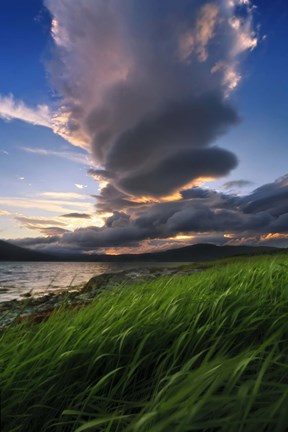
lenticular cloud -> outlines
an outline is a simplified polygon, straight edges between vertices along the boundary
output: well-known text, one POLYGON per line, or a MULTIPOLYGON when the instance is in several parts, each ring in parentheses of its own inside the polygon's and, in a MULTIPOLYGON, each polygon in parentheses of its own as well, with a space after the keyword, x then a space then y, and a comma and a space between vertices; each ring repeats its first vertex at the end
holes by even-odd
POLYGON ((52 16, 52 27, 51 32, 55 46, 49 69, 52 81, 61 98, 61 105, 53 117, 54 130, 75 145, 85 148, 92 154, 96 168, 90 172, 98 180, 104 183, 99 201, 103 209, 111 210, 111 200, 117 196, 126 207, 146 197, 160 200, 176 194, 200 178, 214 178, 228 174, 237 164, 237 158, 229 151, 213 146, 217 138, 238 122, 238 117, 234 107, 229 102, 229 95, 237 86, 241 79, 240 61, 243 53, 256 47, 257 39, 252 26, 253 7, 248 0, 120 0, 46 0, 46 5, 52 16))

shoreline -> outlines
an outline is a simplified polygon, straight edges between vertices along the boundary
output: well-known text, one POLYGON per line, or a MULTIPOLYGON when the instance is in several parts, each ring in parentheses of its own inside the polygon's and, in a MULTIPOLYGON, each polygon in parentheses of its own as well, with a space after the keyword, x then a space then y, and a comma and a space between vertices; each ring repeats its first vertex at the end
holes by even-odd
POLYGON ((16 299, 10 300, 0 303, 0 330, 8 326, 18 324, 26 320, 31 320, 32 323, 39 323, 49 318, 52 312, 61 308, 80 308, 91 303, 101 292, 118 287, 127 285, 128 286, 136 282, 140 282, 149 281, 160 277, 171 276, 195 273, 205 268, 200 266, 195 267, 194 264, 187 264, 169 268, 161 268, 151 267, 127 270, 111 273, 105 273, 92 277, 84 285, 78 286, 71 286, 60 292, 54 293, 50 292, 44 295, 36 296, 24 294, 22 299, 16 299))

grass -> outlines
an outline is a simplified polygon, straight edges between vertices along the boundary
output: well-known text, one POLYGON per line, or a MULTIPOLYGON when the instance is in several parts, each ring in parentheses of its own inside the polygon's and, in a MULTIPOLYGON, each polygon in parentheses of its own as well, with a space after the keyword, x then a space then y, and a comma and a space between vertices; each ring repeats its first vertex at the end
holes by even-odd
POLYGON ((185 276, 164 277, 156 280, 103 293, 90 305, 80 310, 64 310, 53 313, 47 321, 37 325, 27 323, 7 329, 1 334, 2 432, 76 432, 86 431, 181 432, 196 431, 283 432, 288 430, 288 261, 286 255, 225 261, 225 265, 215 266, 203 272, 185 276))

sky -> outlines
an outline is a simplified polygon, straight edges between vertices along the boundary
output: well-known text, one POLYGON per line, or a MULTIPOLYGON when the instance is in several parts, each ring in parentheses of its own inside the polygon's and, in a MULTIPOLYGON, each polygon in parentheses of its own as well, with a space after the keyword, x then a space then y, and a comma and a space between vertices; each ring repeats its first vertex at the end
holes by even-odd
POLYGON ((199 243, 263 245, 288 247, 288 84, 287 80, 288 64, 288 5, 286 0, 132 0, 28 0, 1 0, 0 27, 0 237, 19 245, 42 251, 70 253, 139 253, 199 243))

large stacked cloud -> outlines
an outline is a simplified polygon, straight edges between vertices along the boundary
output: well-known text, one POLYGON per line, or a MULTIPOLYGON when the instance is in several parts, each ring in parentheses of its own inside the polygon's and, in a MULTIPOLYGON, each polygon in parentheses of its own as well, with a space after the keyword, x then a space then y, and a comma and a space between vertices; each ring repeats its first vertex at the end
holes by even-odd
POLYGON ((261 234, 272 224, 275 216, 266 211, 254 211, 254 206, 265 206, 264 202, 257 204, 256 196, 261 192, 255 190, 255 199, 239 201, 238 197, 191 187, 204 179, 224 176, 237 166, 237 157, 231 152, 216 145, 219 138, 240 121, 237 112, 228 97, 241 81, 241 62, 243 54, 256 46, 257 40, 252 23, 253 5, 247 0, 44 0, 52 16, 52 34, 54 45, 49 70, 53 84, 60 97, 60 105, 51 122, 54 131, 75 145, 88 149, 96 166, 88 171, 102 186, 96 197, 98 211, 106 214, 106 220, 103 227, 92 227, 34 240, 26 240, 25 244, 51 247, 76 248, 87 251, 108 247, 139 246, 141 242, 173 238, 180 233, 220 233, 228 229, 235 233, 254 230, 261 234))
POLYGON ((252 6, 249 1, 214 0, 210 1, 196 0, 81 0, 46 0, 46 4, 52 15, 52 34, 55 44, 55 51, 50 66, 52 80, 61 97, 62 104, 53 121, 55 130, 76 145, 87 148, 93 155, 97 169, 93 172, 96 179, 106 181, 127 198, 144 196, 159 197, 171 195, 199 177, 217 177, 228 174, 237 164, 236 157, 226 150, 211 147, 217 138, 238 121, 237 113, 228 101, 227 96, 236 86, 241 78, 238 65, 241 54, 256 45, 257 40, 252 28, 252 6))

